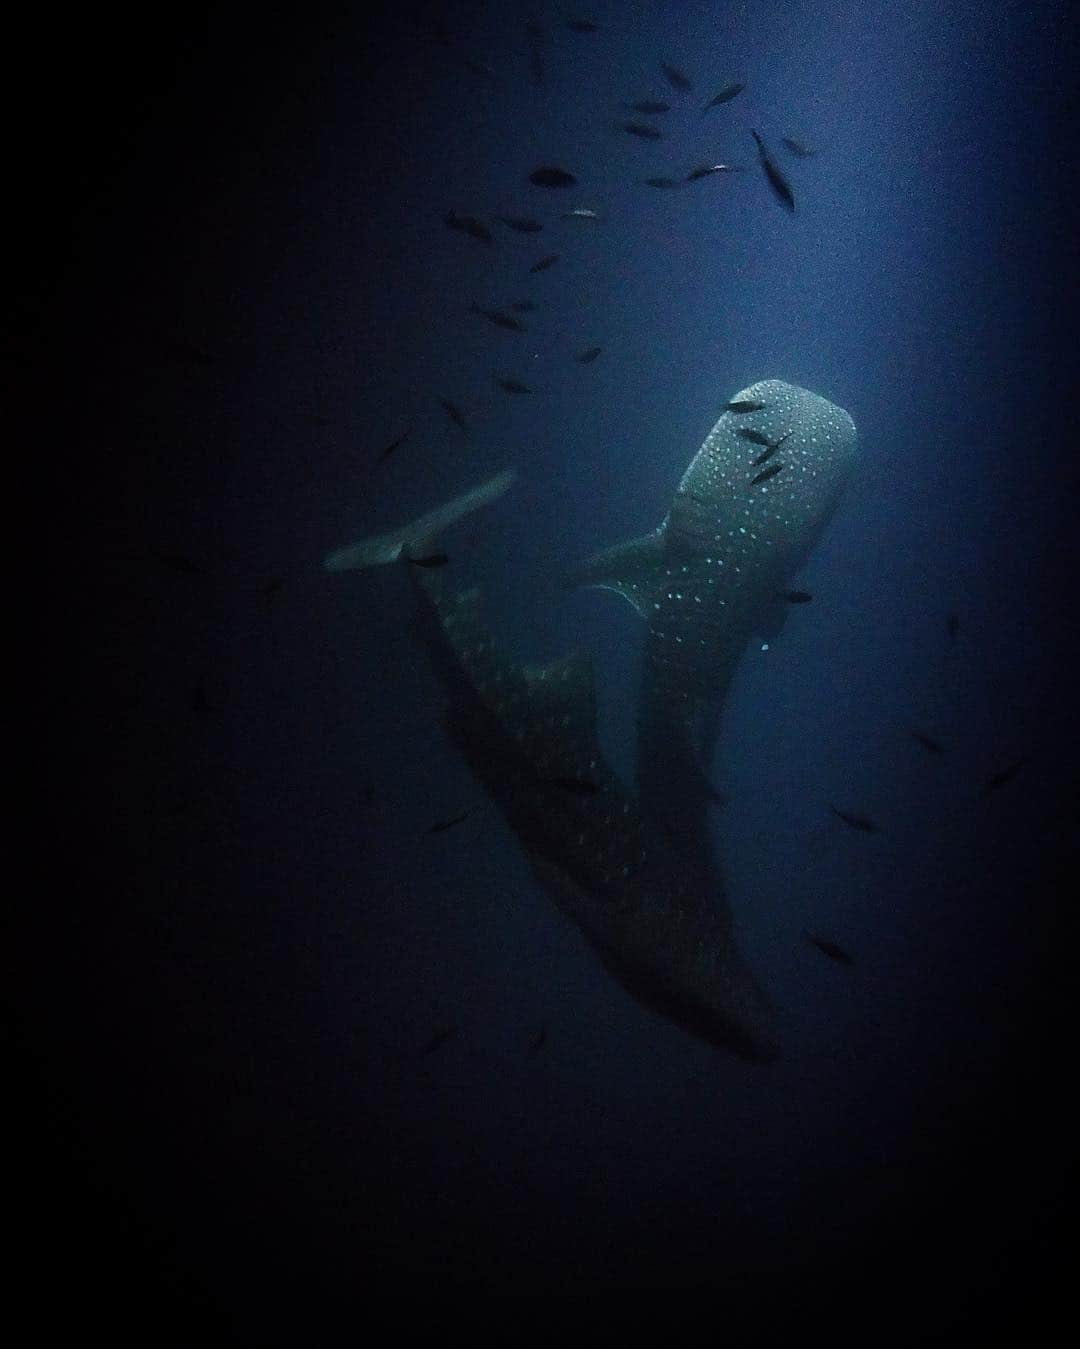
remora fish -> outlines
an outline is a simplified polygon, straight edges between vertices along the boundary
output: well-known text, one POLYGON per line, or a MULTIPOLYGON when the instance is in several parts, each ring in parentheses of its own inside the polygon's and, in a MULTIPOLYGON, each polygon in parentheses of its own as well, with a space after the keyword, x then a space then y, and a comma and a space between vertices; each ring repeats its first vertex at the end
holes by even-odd
POLYGON ((686 470, 667 515, 653 533, 598 553, 570 575, 569 582, 615 590, 647 621, 639 707, 637 771, 639 795, 645 814, 662 818, 668 837, 679 838, 691 854, 708 838, 706 788, 723 700, 745 647, 755 633, 773 635, 791 607, 781 597, 833 512, 854 462, 858 437, 849 414, 814 393, 778 380, 765 380, 735 394, 730 402, 765 404, 757 416, 760 427, 772 440, 788 429, 787 462, 807 469, 789 477, 790 499, 780 517, 768 493, 744 492, 746 441, 738 435, 740 415, 725 410, 686 470))
POLYGON ((494 242, 492 234, 483 223, 475 217, 466 215, 458 215, 451 209, 444 217, 444 223, 450 228, 467 234, 474 238, 490 244, 494 242))
POLYGON ((1012 781, 1028 761, 1026 755, 1015 760, 1007 766, 995 773, 985 781, 983 791, 984 795, 991 793, 1012 781))
POLYGON ((845 811, 831 805, 831 809, 835 815, 851 828, 861 832, 874 833, 879 832, 879 826, 869 817, 845 811))
POLYGON ((667 63, 661 62, 661 68, 669 82, 674 87, 682 91, 692 91, 692 84, 689 78, 681 71, 667 63))
POLYGON ((733 82, 724 86, 703 108, 703 112, 708 112, 711 108, 724 104, 732 99, 745 89, 745 83, 739 82, 733 82))
POLYGON ((578 180, 571 173, 556 166, 540 166, 531 172, 529 176, 531 182, 536 185, 551 188, 560 188, 574 186, 578 180))
POLYGON ((687 176, 686 181, 696 181, 711 175, 720 173, 741 171, 740 167, 723 163, 717 163, 709 165, 703 165, 691 171, 687 176))
POLYGON ((618 123, 618 129, 645 139, 662 139, 662 133, 659 129, 645 123, 633 122, 618 123))
MULTIPOLYGON (((650 823, 604 760, 598 740, 593 672, 589 660, 577 653, 543 667, 520 665, 500 653, 481 622, 478 591, 451 592, 440 573, 411 571, 419 606, 419 627, 450 702, 444 723, 451 739, 512 828, 537 875, 564 911, 580 926, 608 970, 637 1000, 707 1041, 759 1062, 776 1057, 777 1043, 772 1010, 738 953, 719 875, 706 859, 678 846, 650 823), (595 784, 597 791, 567 789, 566 782, 595 784)), ((505 492, 514 475, 506 471, 399 530, 333 552, 323 563, 330 572, 361 568, 431 549, 441 530, 505 492)))
POLYGON ((512 377, 495 375, 494 377, 496 382, 505 392, 513 394, 527 394, 533 392, 531 388, 527 386, 522 382, 512 377))
POLYGON ((816 935, 808 931, 804 931, 804 936, 824 954, 834 961, 850 966, 854 964, 853 957, 843 948, 833 941, 816 935))
POLYGON ((498 310, 491 310, 483 308, 474 303, 469 306, 471 313, 485 318, 494 325, 512 331, 523 333, 527 331, 526 326, 512 316, 498 310))
POLYGON ((518 233, 533 233, 540 232, 543 227, 541 223, 531 218, 501 215, 496 218, 518 233))
POLYGON ((761 454, 755 457, 753 461, 754 466, 758 466, 764 463, 775 454, 784 442, 788 439, 788 435, 784 435, 774 442, 768 444, 761 454))
POLYGON ((757 144, 759 153, 759 159, 764 172, 775 195, 793 213, 795 209, 795 202, 792 190, 786 179, 770 155, 762 139, 755 130, 751 132, 757 144))

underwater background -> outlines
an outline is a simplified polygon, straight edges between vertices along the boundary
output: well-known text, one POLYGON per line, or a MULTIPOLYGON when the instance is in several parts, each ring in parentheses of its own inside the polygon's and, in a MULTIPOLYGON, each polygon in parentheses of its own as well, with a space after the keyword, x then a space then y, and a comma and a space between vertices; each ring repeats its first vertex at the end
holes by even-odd
POLYGON ((270 1345, 356 1328, 373 1299, 513 1296, 710 1295, 716 1332, 778 1336, 799 1326, 917 1344, 1051 1314, 1063 1292, 1072 962, 1064 934, 1076 869, 1076 635, 1078 467, 1075 422, 1075 38, 1065 6, 986 3, 402 3, 364 11, 184 9, 76 21, 51 65, 37 34, 48 119, 19 133, 27 183, 4 367, 41 450, 43 568, 54 582, 39 630, 49 704, 41 811, 50 831, 11 946, 9 1035, 19 1073, 19 1232, 39 1323, 111 1324, 116 1334, 270 1345), (725 706, 714 771, 716 835, 741 948, 780 1012, 782 1056, 767 1066, 725 1055, 640 1006, 610 977, 534 877, 516 839, 442 733, 442 696, 415 635, 404 568, 326 575, 326 552, 401 524, 508 465, 518 470, 512 491, 444 536, 447 583, 481 584, 492 631, 521 660, 592 655, 606 755, 629 783, 642 631, 615 595, 560 590, 560 574, 593 551, 656 527, 689 460, 736 391, 768 377, 808 387, 851 413, 859 460, 836 514, 794 582, 813 597, 746 653, 725 706), (795 196, 790 211, 763 173, 751 131, 759 131, 795 196), (574 175, 571 188, 529 181, 546 164, 574 175))

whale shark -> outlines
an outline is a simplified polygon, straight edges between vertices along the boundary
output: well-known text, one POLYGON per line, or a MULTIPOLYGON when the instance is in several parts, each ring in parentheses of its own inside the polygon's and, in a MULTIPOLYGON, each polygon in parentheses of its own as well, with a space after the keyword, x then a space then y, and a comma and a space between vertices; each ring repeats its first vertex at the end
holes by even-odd
POLYGON ((638 712, 637 785, 645 809, 679 834, 685 847, 707 847, 710 834, 704 815, 712 798, 708 775, 726 691, 751 637, 776 637, 787 613, 786 582, 803 564, 836 508, 855 461, 858 437, 850 415, 818 394, 773 378, 757 382, 735 394, 728 405, 751 408, 748 412, 723 411, 680 480, 667 514, 651 534, 601 551, 568 573, 567 584, 607 588, 628 601, 646 622, 638 712), (760 481, 763 460, 776 472, 760 481))
MULTIPOLYGON (((508 822, 536 874, 564 913, 577 923, 609 972, 641 1003, 710 1043, 754 1061, 770 1061, 780 1052, 776 1010, 738 950, 734 922, 703 806, 703 765, 714 743, 722 699, 740 655, 755 628, 776 624, 774 601, 788 575, 800 565, 836 504, 854 452, 855 431, 848 414, 811 392, 770 379, 751 386, 732 400, 762 404, 753 414, 724 412, 684 474, 667 515, 652 535, 599 553, 568 577, 573 583, 613 588, 647 620, 639 712, 637 791, 628 789, 606 761, 598 741, 594 667, 580 651, 542 667, 516 661, 502 653, 483 623, 479 589, 452 590, 441 572, 408 566, 417 604, 417 627, 449 701, 443 721, 451 741, 508 822), (783 437, 778 470, 765 482, 752 483, 755 458, 783 437)), ((335 573, 425 556, 444 529, 508 491, 513 470, 498 474, 409 524, 328 554, 323 566, 335 573)))

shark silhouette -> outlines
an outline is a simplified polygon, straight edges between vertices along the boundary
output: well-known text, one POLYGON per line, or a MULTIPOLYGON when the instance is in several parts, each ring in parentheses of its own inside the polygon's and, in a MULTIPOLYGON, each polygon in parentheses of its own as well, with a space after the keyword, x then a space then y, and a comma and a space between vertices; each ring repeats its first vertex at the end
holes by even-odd
MULTIPOLYGON (((775 1012, 737 949, 733 920, 698 790, 704 760, 713 746, 722 695, 754 625, 770 621, 770 605, 784 578, 799 565, 834 506, 855 444, 850 417, 814 394, 768 380, 737 396, 767 404, 751 418, 724 413, 684 475, 670 512, 655 534, 597 555, 574 578, 581 584, 608 586, 629 598, 648 621, 642 681, 637 794, 628 791, 605 761, 598 743, 593 667, 580 653, 540 668, 504 657, 482 623, 479 591, 452 592, 441 574, 410 566, 422 636, 448 697, 445 727, 468 765, 507 819, 539 878, 585 934, 606 967, 635 998, 710 1043, 762 1062, 774 1058, 779 1049, 775 1012), (784 442, 783 466, 768 493, 749 483, 752 458, 762 447, 737 434, 748 428, 784 442)), ((402 528, 331 553, 323 564, 332 572, 424 556, 444 528, 505 492, 515 476, 508 470, 402 528)))

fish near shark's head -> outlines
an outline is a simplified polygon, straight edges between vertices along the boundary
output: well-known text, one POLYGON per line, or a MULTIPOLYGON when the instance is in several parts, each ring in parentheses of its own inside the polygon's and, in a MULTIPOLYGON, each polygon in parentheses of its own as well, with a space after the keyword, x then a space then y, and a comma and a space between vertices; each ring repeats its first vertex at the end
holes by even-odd
POLYGON ((749 407, 749 411, 726 410, 713 427, 682 479, 664 530, 670 551, 684 555, 711 554, 774 581, 799 567, 834 510, 853 466, 857 445, 857 432, 848 413, 819 395, 778 379, 759 381, 733 395, 731 405, 749 407))

